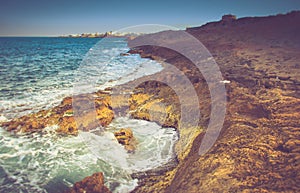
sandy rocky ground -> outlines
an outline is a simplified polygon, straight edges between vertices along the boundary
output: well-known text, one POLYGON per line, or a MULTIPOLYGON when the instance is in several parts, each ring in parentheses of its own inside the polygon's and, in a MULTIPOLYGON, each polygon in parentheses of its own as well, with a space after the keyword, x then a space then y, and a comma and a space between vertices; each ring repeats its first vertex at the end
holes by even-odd
MULTIPOLYGON (((220 68, 224 79, 231 82, 226 85, 227 97, 225 122, 218 138, 213 146, 206 154, 199 156, 198 151, 209 121, 211 109, 211 99, 207 83, 200 72, 189 59, 178 53, 165 48, 152 46, 143 46, 133 49, 130 53, 137 53, 144 57, 171 64, 184 73, 192 84, 199 98, 199 105, 201 114, 198 127, 184 128, 180 127, 180 101, 173 88, 163 82, 174 82, 183 93, 187 91, 185 82, 172 73, 172 68, 166 67, 162 72, 130 82, 124 85, 76 97, 76 104, 81 107, 75 121, 71 97, 64 99, 61 104, 52 109, 45 110, 1 124, 8 130, 14 132, 43 132, 43 128, 48 125, 59 124, 57 131, 63 134, 77 134, 79 129, 88 130, 100 125, 106 126, 117 116, 129 113, 132 117, 156 122, 164 126, 175 127, 181 136, 175 147, 177 158, 174 163, 155 170, 136 174, 132 177, 139 177, 139 186, 132 192, 300 192, 300 53, 300 12, 292 12, 285 15, 264 17, 235 19, 231 16, 224 17, 221 21, 210 23, 200 27, 189 28, 185 31, 194 36, 205 45, 220 68), (85 104, 91 100, 95 102, 96 112, 84 108, 85 104)), ((103 176, 98 173, 74 185, 70 192, 81 192, 85 190, 89 192, 109 192, 103 185, 103 176), (102 185, 90 190, 96 184, 102 185)), ((175 32, 168 31, 138 37, 130 41, 129 45, 148 38, 164 41, 170 37, 174 37, 175 32)), ((187 92, 184 98, 188 114, 193 114, 194 101, 187 92)), ((135 152, 130 145, 130 151, 135 152)))

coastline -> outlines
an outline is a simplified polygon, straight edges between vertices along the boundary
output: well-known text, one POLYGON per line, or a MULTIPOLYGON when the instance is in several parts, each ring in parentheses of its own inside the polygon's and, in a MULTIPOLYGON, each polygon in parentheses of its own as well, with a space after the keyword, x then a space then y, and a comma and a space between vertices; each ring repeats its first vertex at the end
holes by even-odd
MULTIPOLYGON (((63 136, 66 135, 78 135, 78 130, 89 130, 93 129, 99 125, 105 127, 111 123, 114 118, 127 114, 128 110, 132 110, 146 104, 146 103, 153 104, 159 101, 149 93, 141 93, 142 87, 137 88, 134 95, 130 99, 130 104, 126 101, 128 93, 126 90, 127 85, 137 80, 132 80, 127 83, 111 87, 92 93, 87 93, 78 95, 83 105, 88 100, 92 98, 95 100, 96 104, 98 121, 94 119, 91 113, 84 114, 80 121, 84 121, 80 128, 76 126, 79 125, 74 118, 74 112, 72 108, 73 102, 72 97, 65 97, 61 102, 61 103, 50 108, 41 110, 19 117, 6 121, 0 123, 3 128, 10 132, 21 136, 24 133, 36 133, 47 134, 49 129, 44 129, 49 126, 58 125, 58 127, 55 127, 55 131, 63 136), (125 88, 118 93, 112 93, 113 90, 117 90, 116 87, 125 88), (112 100, 117 103, 112 104, 112 100)), ((153 170, 153 171, 137 173, 131 174, 135 178, 145 174, 149 175, 150 172, 159 173, 167 168, 174 168, 177 163, 176 157, 171 162, 153 170)), ((149 113, 141 112, 140 115, 138 111, 133 118, 150 121, 149 113)), ((175 126, 174 120, 163 126, 170 127, 175 126)), ((158 109, 158 115, 165 109, 158 109)), ((162 125, 158 120, 150 120, 162 125)))
MULTIPOLYGON (((143 80, 152 76, 156 77, 158 73, 155 73, 126 83, 92 93, 81 94, 75 99, 81 101, 82 106, 88 100, 92 99, 96 102, 97 116, 97 120, 94 118, 92 113, 85 113, 79 118, 81 123, 79 128, 74 116, 74 112, 72 106, 74 103, 73 98, 69 97, 64 98, 60 104, 51 108, 32 113, 6 122, 2 122, 1 124, 6 130, 17 134, 37 132, 43 133, 45 127, 58 124, 56 132, 65 135, 78 135, 78 130, 90 130, 100 125, 104 127, 111 123, 116 116, 120 116, 128 114, 128 111, 135 111, 131 113, 132 118, 156 122, 160 125, 165 127, 178 128, 179 113, 178 104, 179 103, 174 92, 170 93, 171 89, 164 85, 159 86, 158 83, 153 82, 149 84, 143 80), (169 107, 167 113, 164 109, 159 107, 161 101, 165 96, 166 94, 170 95, 166 105, 169 107), (127 87, 131 87, 130 84, 136 84, 136 82, 142 83, 132 93, 125 90, 127 87), (160 88, 166 92, 160 96, 154 88, 160 88), (160 118, 161 114, 166 114, 167 118, 165 123, 160 118), (157 104, 159 108, 152 108, 152 106, 157 104), (175 100, 176 104, 172 104, 175 100), (116 90, 120 92, 115 93, 116 90), (127 98, 130 93, 129 99, 127 98)), ((132 177, 143 179, 150 175, 155 176, 176 167, 179 161, 175 158, 174 160, 158 168, 146 172, 136 173, 132 174, 132 177)), ((186 140, 185 142, 193 141, 191 140, 186 140)))
MULTIPOLYGON (((187 29, 188 32, 198 38, 211 52, 221 69, 224 79, 231 81, 226 86, 228 99, 226 120, 218 140, 209 152, 202 156, 198 156, 198 150, 209 120, 210 106, 209 90, 203 77, 195 70, 190 62, 166 49, 145 46, 130 52, 139 54, 143 57, 168 62, 183 71, 193 84, 200 99, 201 115, 199 128, 192 128, 191 133, 180 133, 180 142, 174 147, 179 163, 156 170, 134 175, 139 178, 139 186, 131 192, 196 192, 200 190, 204 192, 261 191, 296 191, 300 189, 297 184, 299 177, 296 173, 300 171, 300 158, 298 133, 300 124, 299 105, 300 81, 298 77, 299 68, 292 67, 300 60, 297 45, 300 41, 296 36, 286 40, 282 29, 293 31, 300 29, 290 25, 300 14, 292 15, 277 16, 264 19, 271 21, 258 22, 254 23, 243 20, 243 27, 235 21, 227 23, 220 22, 193 29, 187 29), (272 33, 264 31, 272 26, 279 31, 272 33), (291 23, 273 22, 276 18, 283 19, 291 23), (258 35, 253 35, 253 31, 244 29, 254 29, 258 35), (259 41, 267 35, 263 43, 259 41), (277 38, 277 43, 271 38, 277 38)), ((92 98, 96 101, 97 115, 101 125, 106 126, 113 118, 115 114, 125 115, 130 110, 133 118, 157 122, 162 126, 178 128, 180 109, 180 103, 173 90, 160 82, 165 79, 173 80, 172 73, 168 73, 169 69, 164 68, 163 72, 159 72, 152 76, 158 81, 146 81, 150 77, 143 77, 125 84, 91 94, 82 95, 80 99, 92 98), (130 84, 134 85, 140 82, 133 93, 126 93, 126 88, 131 88, 130 84), (167 111, 160 106, 162 99, 166 107, 167 111), (165 121, 160 118, 162 114, 166 114, 165 121), (125 92, 119 93, 110 92, 118 90, 125 92)), ((41 131, 45 124, 51 124, 58 123, 61 127, 59 131, 66 134, 76 134, 78 131, 72 118, 63 115, 71 110, 72 98, 65 98, 60 105, 48 111, 42 111, 29 117, 22 118, 17 121, 4 125, 9 131, 17 131, 18 125, 25 125, 24 132, 41 131)), ((84 129, 95 128, 95 120, 87 114, 84 118, 84 129)), ((154 37, 161 38, 159 33, 154 37)))
MULTIPOLYGON (((260 192, 285 191, 299 191, 299 177, 294 176, 300 171, 299 158, 300 153, 297 145, 300 141, 297 137, 300 123, 298 109, 300 102, 299 74, 299 69, 294 66, 300 58, 298 54, 300 41, 299 37, 288 35, 300 31, 300 25, 295 23, 300 17, 300 12, 292 12, 287 14, 260 18, 246 18, 210 23, 197 28, 190 28, 185 30, 201 41, 210 51, 219 65, 225 80, 229 82, 226 86, 228 99, 226 119, 220 136, 209 152, 202 156, 198 156, 198 151, 204 132, 200 133, 193 141, 193 145, 189 147, 190 152, 179 163, 176 168, 160 175, 144 179, 133 192, 200 192, 233 192, 238 191, 249 192, 256 191, 260 192), (266 29, 276 29, 276 31, 266 31, 266 29)), ((148 46, 142 46, 135 52, 140 53, 142 57, 155 59, 160 57, 182 70, 185 66, 189 66, 189 62, 182 57, 174 56, 170 50, 148 46)), ((201 113, 208 114, 208 104, 202 104, 201 113)), ((163 38, 164 34, 158 34, 151 37, 156 39, 163 38)), ((205 81, 200 79, 199 84, 204 88, 205 81)), ((199 93, 205 102, 205 93, 199 93)), ((207 120, 202 119, 204 129, 207 120)), ((193 81, 193 76, 186 73, 189 78, 193 81)))

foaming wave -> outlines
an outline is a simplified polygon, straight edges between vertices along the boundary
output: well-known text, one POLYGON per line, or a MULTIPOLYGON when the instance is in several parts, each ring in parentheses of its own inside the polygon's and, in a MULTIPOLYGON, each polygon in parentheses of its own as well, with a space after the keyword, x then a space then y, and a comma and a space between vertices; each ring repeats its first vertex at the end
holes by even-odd
POLYGON ((57 126, 47 127, 43 133, 37 133, 18 135, 13 135, 6 131, 0 128, 0 174, 3 178, 0 182, 0 191, 9 192, 19 190, 25 192, 56 192, 64 189, 87 176, 100 171, 104 173, 106 184, 113 192, 128 192, 134 189, 137 184, 137 180, 130 177, 133 172, 148 170, 159 166, 168 162, 174 157, 173 150, 173 146, 178 136, 173 128, 162 128, 155 123, 121 117, 113 121, 105 132, 100 134, 100 128, 90 132, 80 132, 79 136, 62 136, 55 133, 57 126), (113 134, 114 131, 124 127, 128 127, 132 129, 135 137, 138 141, 138 145, 135 153, 131 154, 126 152, 122 145, 118 143, 113 134))
POLYGON ((132 119, 125 117, 119 117, 110 124, 110 128, 113 132, 115 129, 126 128, 131 128, 133 132, 135 137, 138 141, 137 151, 133 154, 130 154, 127 160, 128 162, 128 169, 132 172, 145 171, 162 165, 167 163, 174 158, 173 148, 174 144, 178 138, 177 134, 174 128, 163 128, 155 123, 142 120, 132 119))
POLYGON ((63 98, 71 95, 72 91, 71 87, 69 88, 62 88, 58 89, 44 90, 30 94, 30 96, 28 93, 27 97, 20 99, 14 99, 0 100, 0 113, 4 115, 7 119, 11 119, 16 117, 20 117, 24 115, 39 111, 39 110, 43 109, 47 109, 59 104, 63 98))
MULTIPOLYGON (((47 109, 59 104, 64 97, 74 94, 73 86, 76 82, 76 80, 91 80, 93 85, 91 88, 86 89, 76 90, 77 94, 81 93, 92 92, 116 85, 125 83, 143 76, 153 74, 162 70, 161 65, 154 61, 142 58, 138 55, 121 56, 120 54, 128 51, 129 49, 126 44, 126 41, 122 39, 108 39, 100 42, 100 46, 93 47, 87 54, 88 58, 83 61, 81 66, 72 67, 72 55, 66 55, 58 53, 54 56, 65 57, 66 63, 64 64, 55 64, 55 58, 44 58, 50 67, 43 69, 50 75, 42 79, 38 78, 32 82, 28 76, 33 73, 33 69, 37 68, 38 64, 34 63, 26 66, 20 61, 18 62, 20 67, 15 71, 23 70, 28 80, 25 77, 24 82, 13 82, 18 80, 13 79, 7 84, 2 86, 6 89, 0 91, 0 115, 2 115, 9 119, 22 116, 43 109, 47 109)), ((34 56, 39 58, 40 56, 34 56)))

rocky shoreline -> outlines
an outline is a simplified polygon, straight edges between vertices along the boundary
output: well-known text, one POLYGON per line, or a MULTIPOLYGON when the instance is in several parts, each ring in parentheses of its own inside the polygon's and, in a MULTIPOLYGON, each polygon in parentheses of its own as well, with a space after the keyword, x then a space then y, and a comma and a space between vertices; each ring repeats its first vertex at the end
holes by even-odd
MULTIPOLYGON (((245 18, 225 17, 219 22, 210 23, 200 27, 185 30, 198 39, 208 48, 221 70, 224 80, 229 81, 226 85, 227 95, 227 111, 224 125, 218 139, 212 148, 205 154, 200 157, 198 151, 210 118, 211 106, 210 90, 203 76, 190 60, 172 50, 160 47, 150 46, 142 46, 131 50, 130 53, 137 53, 144 57, 153 59, 171 64, 184 73, 191 83, 199 98, 199 105, 201 113, 198 127, 188 128, 180 128, 180 102, 175 90, 163 82, 175 82, 179 90, 185 91, 186 86, 182 80, 175 77, 172 69, 165 67, 163 71, 104 91, 76 96, 76 104, 84 106, 89 99, 95 101, 96 112, 83 111, 74 119, 73 101, 71 97, 65 98, 61 104, 49 110, 45 110, 0 124, 9 131, 16 132, 42 132, 46 125, 59 124, 58 133, 76 135, 79 130, 89 130, 99 126, 106 127, 116 116, 130 114, 132 118, 154 121, 163 126, 176 128, 181 136, 174 148, 178 159, 166 166, 147 172, 132 175, 139 178, 139 186, 132 192, 279 192, 296 192, 300 190, 300 142, 299 137, 300 113, 300 86, 299 69, 300 31, 300 12, 293 12, 285 15, 257 18, 245 18)), ((129 45, 149 37, 164 41, 165 37, 174 35, 172 30, 155 34, 141 36, 129 41, 129 45)), ((187 92, 184 97, 187 107, 192 107, 194 103, 187 92)))
MULTIPOLYGON (((299 64, 300 37, 295 34, 300 34, 300 26, 297 22, 300 18, 300 12, 292 12, 287 14, 260 18, 245 18, 225 17, 219 22, 213 22, 197 28, 190 28, 186 30, 204 44, 212 54, 219 66, 224 77, 229 82, 226 86, 228 99, 226 119, 220 136, 210 151, 203 156, 199 156, 198 151, 204 132, 200 133, 189 148, 189 153, 180 160, 178 166, 174 169, 157 176, 151 176, 141 180, 139 186, 132 192, 275 192, 296 192, 300 190, 299 184, 300 180, 299 175, 300 169, 299 132, 300 118, 299 109, 300 105, 299 64)), ((183 56, 177 55, 168 49, 149 46, 143 46, 133 51, 144 57, 155 59, 160 58, 183 70, 186 65, 194 72, 189 62, 183 56)), ((195 73, 185 73, 197 89, 197 82, 201 88, 205 88, 205 81, 199 78, 200 82, 195 81, 195 73)), ((202 127, 205 128, 206 118, 209 113, 208 103, 202 105, 202 127)), ((165 32, 151 36, 156 40, 161 41, 173 32, 165 32)), ((201 90, 198 94, 203 98, 200 102, 205 101, 207 94, 201 90)))

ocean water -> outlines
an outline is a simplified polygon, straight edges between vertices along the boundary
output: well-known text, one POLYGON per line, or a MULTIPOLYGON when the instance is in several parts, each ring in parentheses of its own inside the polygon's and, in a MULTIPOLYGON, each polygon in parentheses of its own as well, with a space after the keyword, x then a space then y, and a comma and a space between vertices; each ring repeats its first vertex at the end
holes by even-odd
MULTIPOLYGON (((131 178, 130 174, 154 168, 166 163, 174 158, 173 153, 173 146, 177 138, 176 130, 169 128, 163 128, 155 123, 123 117, 119 117, 110 124, 104 133, 99 134, 99 128, 89 132, 80 132, 78 136, 60 136, 55 133, 56 125, 45 128, 43 133, 22 134, 14 135, 0 127, 0 192, 61 192, 74 183, 96 172, 104 172, 106 185, 114 192, 130 192, 137 184, 137 180, 131 178), (118 129, 130 127, 138 141, 137 151, 133 154, 127 153, 114 137, 112 133, 118 129)), ((84 38, 23 38, 0 38, 0 121, 9 120, 30 113, 56 106, 64 97, 74 95, 74 86, 82 81, 89 81, 93 86, 88 89, 75 89, 77 94, 83 92, 88 92, 118 84, 162 70, 161 65, 148 59, 143 59, 138 55, 120 56, 129 50, 126 40, 121 38, 94 39, 84 38)))
MULTIPOLYGON (((162 68, 157 62, 146 59, 141 59, 138 55, 122 56, 118 55, 128 51, 127 42, 121 38, 108 38, 102 39, 84 38, 23 38, 0 38, 0 113, 9 119, 26 114, 30 112, 53 106, 59 103, 61 99, 74 93, 73 86, 81 81, 86 80, 93 81, 94 91, 105 86, 112 86, 113 84, 125 82, 142 76, 160 71, 162 68)), ((79 92, 90 92, 85 89, 79 92)))

